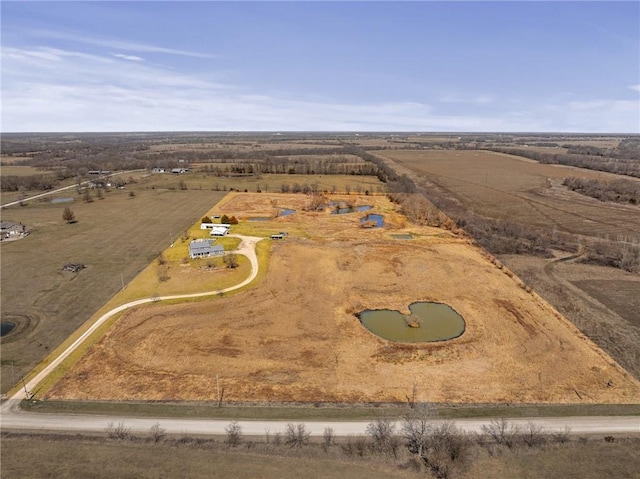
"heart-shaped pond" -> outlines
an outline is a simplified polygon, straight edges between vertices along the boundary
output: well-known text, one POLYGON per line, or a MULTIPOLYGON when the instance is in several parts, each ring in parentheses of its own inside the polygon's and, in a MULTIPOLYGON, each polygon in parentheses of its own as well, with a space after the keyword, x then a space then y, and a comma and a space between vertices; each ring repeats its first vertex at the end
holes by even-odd
POLYGON ((461 336, 465 330, 465 321, 451 306, 442 303, 426 302, 416 302, 409 305, 410 315, 405 315, 396 310, 365 310, 357 315, 361 323, 370 331, 381 338, 396 342, 410 343, 421 342, 433 342, 449 340, 461 336))

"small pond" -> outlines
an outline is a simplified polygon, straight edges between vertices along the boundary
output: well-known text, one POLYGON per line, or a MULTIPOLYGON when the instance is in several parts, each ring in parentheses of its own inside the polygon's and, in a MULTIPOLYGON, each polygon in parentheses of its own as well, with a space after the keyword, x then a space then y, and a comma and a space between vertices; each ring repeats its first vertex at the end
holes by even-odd
POLYGON ((425 342, 435 342, 449 340, 461 336, 465 330, 465 321, 452 307, 442 303, 424 302, 416 302, 409 305, 410 315, 405 315, 396 310, 365 310, 357 315, 361 323, 374 334, 384 339, 396 342, 408 343, 425 342))
POLYGON ((339 205, 333 210, 332 214, 344 214, 356 212, 361 212, 366 211, 371 209, 373 207, 370 205, 363 205, 354 207, 350 207, 341 205, 339 205))
POLYGON ((0 325, 0 337, 8 334, 16 327, 16 323, 7 321, 5 322, 1 322, 0 325))
POLYGON ((297 211, 293 209, 280 208, 279 216, 283 217, 284 216, 288 216, 293 214, 297 211))
POLYGON ((362 225, 365 226, 375 227, 378 228, 384 226, 384 219, 383 215, 377 214, 369 214, 360 220, 362 225))
POLYGON ((60 203, 64 203, 73 202, 75 198, 71 197, 57 197, 59 198, 55 198, 51 199, 51 203, 55 204, 60 203))
POLYGON ((400 240, 409 240, 413 239, 413 236, 410 234, 391 234, 392 238, 400 240))

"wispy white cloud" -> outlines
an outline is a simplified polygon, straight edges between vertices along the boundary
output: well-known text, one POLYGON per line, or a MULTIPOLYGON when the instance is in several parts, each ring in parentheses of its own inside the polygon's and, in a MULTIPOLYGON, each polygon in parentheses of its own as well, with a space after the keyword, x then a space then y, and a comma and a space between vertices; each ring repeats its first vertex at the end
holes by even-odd
POLYGON ((495 100, 493 96, 485 94, 475 96, 459 95, 447 94, 440 97, 439 101, 443 103, 457 103, 480 104, 478 105, 493 103, 495 100))
POLYGON ((216 56, 210 54, 179 49, 169 48, 157 45, 153 45, 114 38, 94 36, 83 34, 50 30, 33 30, 27 33, 35 37, 50 39, 64 40, 86 45, 91 45, 105 47, 114 50, 121 50, 135 52, 157 53, 200 58, 212 58, 216 56))
POLYGON ((144 58, 138 56, 121 54, 117 53, 111 53, 112 56, 118 58, 130 61, 145 61, 144 58))
POLYGON ((630 85, 628 88, 635 91, 640 92, 640 84, 636 84, 634 85, 630 85))
POLYGON ((275 130, 392 131, 531 131, 638 132, 638 104, 632 101, 588 100, 539 106, 535 103, 522 106, 517 110, 485 111, 480 101, 473 114, 452 114, 441 102, 438 107, 422 102, 371 102, 364 104, 315 100, 293 95, 269 95, 242 87, 213 81, 215 72, 205 75, 181 74, 161 66, 111 53, 101 55, 51 48, 12 48, 3 46, 2 131, 77 131, 242 130, 271 131, 275 130))

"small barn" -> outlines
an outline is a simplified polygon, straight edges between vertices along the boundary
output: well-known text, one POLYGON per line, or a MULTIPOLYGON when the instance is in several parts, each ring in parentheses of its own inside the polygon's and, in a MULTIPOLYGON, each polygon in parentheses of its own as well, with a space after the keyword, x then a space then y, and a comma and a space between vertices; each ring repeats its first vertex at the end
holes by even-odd
POLYGON ((216 225, 214 227, 210 228, 210 236, 214 236, 219 237, 225 236, 228 232, 230 230, 226 226, 216 225))
POLYGON ((189 248, 189 254, 191 259, 212 257, 215 256, 219 256, 224 254, 224 248, 221 246, 212 244, 212 240, 195 240, 190 243, 189 248))

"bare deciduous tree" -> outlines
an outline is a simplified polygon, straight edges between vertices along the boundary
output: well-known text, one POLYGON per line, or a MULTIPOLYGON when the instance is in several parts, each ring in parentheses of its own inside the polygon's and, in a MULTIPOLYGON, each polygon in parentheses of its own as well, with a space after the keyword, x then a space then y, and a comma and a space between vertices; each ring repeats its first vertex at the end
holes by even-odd
POLYGON ((223 260, 229 269, 234 269, 238 267, 239 263, 238 259, 237 254, 233 253, 229 253, 224 256, 223 260))
POLYGON ((500 418, 491 421, 489 425, 483 425, 482 429, 484 433, 492 438, 497 444, 504 445, 511 448, 514 444, 519 431, 517 427, 511 424, 504 418, 500 418))
POLYGON ((380 453, 392 455, 395 457, 399 448, 399 442, 397 436, 395 436, 395 425, 391 420, 384 418, 386 419, 378 419, 368 425, 366 431, 372 437, 372 446, 375 451, 380 453))
POLYGON ((161 427, 159 423, 155 423, 150 429, 150 433, 151 437, 155 443, 159 442, 165 437, 166 433, 165 429, 161 427))
POLYGON ((334 431, 331 427, 326 427, 324 430, 323 435, 324 445, 328 447, 332 445, 335 439, 334 431))
POLYGON ((64 221, 65 221, 69 224, 75 221, 75 215, 73 211, 68 207, 66 207, 63 211, 62 217, 64 221))
POLYGON ((309 442, 310 435, 310 431, 307 430, 305 424, 295 424, 289 423, 286 428, 285 435, 285 444, 294 447, 301 447, 309 442))
POLYGON ((126 427, 122 421, 116 425, 111 422, 107 424, 106 430, 107 434, 110 439, 124 440, 128 438, 130 434, 130 428, 126 427))
POLYGON ((242 434, 241 427, 237 421, 232 421, 225 429, 227 435, 226 442, 229 446, 233 447, 238 446, 241 442, 242 438, 242 434))

